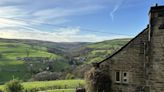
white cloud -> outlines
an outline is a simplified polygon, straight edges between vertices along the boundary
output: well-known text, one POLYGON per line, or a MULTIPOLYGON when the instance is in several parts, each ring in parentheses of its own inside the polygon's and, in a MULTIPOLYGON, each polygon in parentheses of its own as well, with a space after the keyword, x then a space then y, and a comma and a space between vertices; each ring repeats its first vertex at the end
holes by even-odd
MULTIPOLYGON (((29 1, 23 0, 1 0, 0 2, 4 4, 5 3, 21 3, 17 5, 8 5, 0 6, 0 17, 4 17, 11 18, 21 18, 27 20, 33 21, 48 22, 56 24, 60 24, 64 23, 69 22, 70 19, 68 18, 75 16, 80 16, 82 15, 94 13, 99 10, 106 8, 107 6, 111 6, 110 8, 114 5, 115 5, 114 9, 110 12, 111 18, 114 18, 114 13, 117 11, 121 4, 123 0, 115 0, 117 1, 109 0, 100 1, 98 0, 84 0, 80 1, 68 0, 70 1, 64 0, 46 1, 39 2, 41 1, 39 0, 35 0, 35 2, 32 0, 27 0, 29 1), (45 4, 55 3, 53 4, 57 6, 48 8, 43 5, 43 4, 47 3, 45 4), (66 4, 67 3, 69 4, 66 4)), ((40 24, 39 22, 38 24, 40 24)))
POLYGON ((114 38, 121 38, 126 36, 100 36, 93 34, 78 34, 81 32, 79 28, 62 28, 55 30, 57 31, 51 32, 45 32, 31 28, 27 27, 15 28, 16 27, 11 27, 9 28, 1 28, 0 31, 0 35, 1 33, 0 37, 2 38, 17 39, 32 39, 48 41, 59 42, 94 42, 106 40, 114 38))
POLYGON ((8 17, 6 18, 13 17, 22 17, 26 16, 27 13, 23 10, 15 6, 3 6, 1 7, 0 8, 0 17, 8 17))
MULTIPOLYGON (((53 2, 53 3, 56 1, 48 1, 32 0, 0 0, 0 5, 14 2, 15 3, 26 2, 30 2, 28 3, 24 3, 16 5, 6 5, 0 6, 0 37, 5 38, 27 39, 45 40, 49 41, 60 42, 92 42, 105 40, 115 38, 122 38, 126 36, 117 36, 113 35, 107 36, 102 36, 94 34, 82 34, 80 33, 84 30, 80 30, 80 28, 69 28, 71 27, 66 28, 62 28, 58 29, 53 32, 49 32, 46 30, 39 30, 29 27, 33 26, 37 28, 38 27, 45 27, 45 25, 41 23, 52 23, 53 25, 57 24, 61 24, 71 21, 69 20, 75 16, 80 16, 90 14, 92 14, 99 10, 103 9, 107 4, 109 6, 119 1, 108 0, 105 0, 103 4, 101 0, 83 0, 79 1, 69 0, 56 0, 59 4, 55 7, 51 7, 47 8, 44 4, 45 2, 47 6, 47 4, 53 2), (68 2, 68 4, 66 3, 62 3, 64 2, 68 2), (17 20, 17 19, 21 19, 21 20, 17 20), (24 21, 20 21, 22 20, 26 20, 24 21), (111 4, 108 3, 110 2, 111 4), (105 6, 103 5, 106 4, 105 6)), ((121 4, 119 4, 119 5, 115 7, 111 13, 111 17, 114 17, 114 13, 117 11, 121 4)))
POLYGON ((70 3, 68 7, 63 6, 63 3, 68 1, 63 0, 59 2, 60 1, 53 1, 49 2, 45 1, 39 2, 41 1, 37 0, 33 3, 32 3, 33 1, 31 0, 27 1, 23 0, 0 0, 0 4, 8 3, 10 4, 8 5, 6 5, 0 6, 0 17, 11 18, 15 18, 27 20, 32 21, 39 21, 34 24, 46 23, 61 24, 68 22, 69 22, 70 18, 71 17, 76 16, 83 15, 91 13, 95 13, 94 12, 103 8, 103 6, 97 3, 92 5, 84 5, 87 3, 83 3, 79 4, 78 3, 71 0, 70 0, 69 4, 70 3), (60 4, 56 7, 54 7, 48 8, 43 5, 44 3, 48 4, 51 3, 51 2, 55 4, 57 2, 60 4), (13 5, 12 4, 10 5, 12 2, 17 3, 24 2, 24 3, 13 5), (28 2, 27 5, 25 2, 28 2), (40 3, 37 3, 38 2, 40 3))
POLYGON ((48 9, 45 9, 37 11, 32 14, 35 18, 36 16, 36 20, 38 20, 42 21, 47 22, 53 19, 53 20, 60 19, 66 19, 66 18, 68 19, 69 17, 85 15, 88 14, 93 13, 97 10, 102 9, 103 7, 99 5, 94 5, 92 6, 85 6, 81 7, 65 8, 61 7, 48 9))
POLYGON ((6 18, 0 18, 0 28, 7 27, 13 27, 22 26, 26 26, 29 25, 25 22, 17 20, 6 18))

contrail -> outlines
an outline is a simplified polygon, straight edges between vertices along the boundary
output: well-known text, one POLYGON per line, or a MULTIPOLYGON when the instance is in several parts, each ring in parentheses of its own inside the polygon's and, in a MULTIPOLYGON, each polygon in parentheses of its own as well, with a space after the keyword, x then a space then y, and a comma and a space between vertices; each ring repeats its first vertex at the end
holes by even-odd
POLYGON ((120 7, 123 2, 123 0, 120 1, 120 2, 116 4, 114 8, 110 13, 111 19, 114 20, 114 14, 120 7))
POLYGON ((112 11, 111 11, 110 15, 112 20, 114 20, 114 13, 118 10, 119 6, 120 5, 116 5, 112 11))

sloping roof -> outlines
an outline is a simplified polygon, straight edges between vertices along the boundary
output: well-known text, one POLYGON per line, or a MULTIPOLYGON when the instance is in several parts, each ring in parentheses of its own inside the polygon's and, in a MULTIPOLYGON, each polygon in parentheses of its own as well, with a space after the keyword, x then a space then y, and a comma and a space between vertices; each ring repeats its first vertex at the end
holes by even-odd
POLYGON ((105 59, 99 62, 98 61, 98 65, 102 63, 111 58, 120 52, 125 48, 138 37, 143 33, 146 31, 148 31, 146 30, 150 27, 148 25, 147 28, 146 28, 135 37, 132 39, 126 44, 113 54, 105 59))

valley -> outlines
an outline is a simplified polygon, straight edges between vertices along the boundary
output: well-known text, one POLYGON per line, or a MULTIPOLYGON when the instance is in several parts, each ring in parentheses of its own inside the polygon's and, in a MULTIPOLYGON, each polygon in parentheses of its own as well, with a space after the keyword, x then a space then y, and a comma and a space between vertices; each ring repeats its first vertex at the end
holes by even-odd
MULTIPOLYGON (((124 45, 131 39, 127 38, 125 39, 118 39, 110 40, 94 43, 88 43, 82 42, 84 43, 59 43, 42 41, 32 40, 7 39, 0 39, 0 84, 3 84, 10 80, 14 79, 18 79, 24 81, 42 81, 57 80, 82 79, 82 81, 84 77, 84 73, 90 69, 91 67, 91 63, 95 62, 99 62, 109 56, 113 53, 119 49, 124 45)), ((61 92, 59 91, 50 91, 50 90, 47 92, 61 92)), ((73 89, 72 88, 70 88, 65 92, 69 91, 68 92, 73 89)), ((27 86, 27 83, 22 83, 27 86)))

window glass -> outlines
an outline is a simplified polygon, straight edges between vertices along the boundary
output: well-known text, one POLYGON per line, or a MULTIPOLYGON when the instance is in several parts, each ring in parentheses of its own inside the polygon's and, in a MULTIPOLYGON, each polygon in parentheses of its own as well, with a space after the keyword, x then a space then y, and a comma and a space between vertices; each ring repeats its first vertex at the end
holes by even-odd
POLYGON ((120 72, 116 72, 116 81, 120 81, 120 72))
POLYGON ((124 77, 128 76, 127 75, 127 73, 124 73, 124 77))
POLYGON ((128 83, 128 72, 123 72, 123 83, 128 83))

